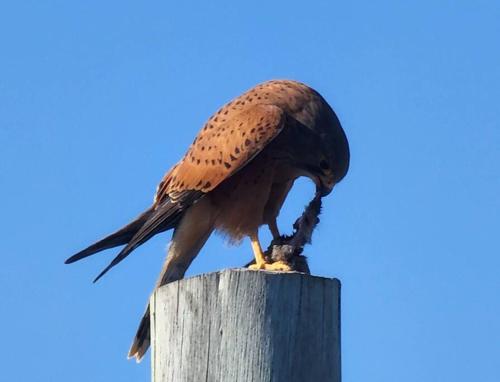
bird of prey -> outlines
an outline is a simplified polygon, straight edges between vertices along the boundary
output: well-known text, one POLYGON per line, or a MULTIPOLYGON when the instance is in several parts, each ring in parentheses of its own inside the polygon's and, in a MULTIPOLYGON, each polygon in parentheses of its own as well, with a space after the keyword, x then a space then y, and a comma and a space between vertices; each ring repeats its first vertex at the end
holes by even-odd
MULTIPOLYGON (((106 249, 125 245, 109 265, 96 277, 95 282, 132 252, 136 248, 158 233, 172 229, 174 233, 156 287, 180 279, 214 230, 221 232, 235 243, 249 236, 255 259, 252 269, 288 271, 290 266, 281 261, 267 263, 258 236, 258 230, 261 225, 267 225, 275 239, 281 237, 275 220, 295 180, 302 176, 309 177, 316 184, 317 192, 325 197, 346 174, 349 166, 349 146, 346 136, 334 111, 319 93, 302 83, 289 80, 273 80, 258 85, 226 104, 210 117, 188 149, 184 157, 167 172, 159 184, 152 206, 124 227, 69 258, 65 263, 72 263, 106 249)), ((149 306, 140 324, 128 356, 140 361, 150 345, 149 306)))

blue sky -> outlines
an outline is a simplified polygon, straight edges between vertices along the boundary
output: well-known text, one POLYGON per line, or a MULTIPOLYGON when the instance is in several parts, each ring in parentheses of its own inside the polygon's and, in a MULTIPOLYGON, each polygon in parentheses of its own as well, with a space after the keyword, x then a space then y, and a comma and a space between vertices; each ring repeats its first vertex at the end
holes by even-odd
MULTIPOLYGON (((271 78, 290 78, 304 81, 321 92, 337 111, 351 143, 351 172, 325 202, 322 220, 307 251, 313 273, 342 280, 342 356, 344 381, 498 381, 500 344, 500 233, 500 129, 498 116, 500 93, 500 6, 498 1, 350 1, 257 1, 247 2, 18 1, 0 4, 0 192, 2 203, 0 288, 2 340, 2 379, 53 381, 149 381, 149 356, 140 366, 124 358, 164 257, 170 234, 159 235, 142 247, 94 286, 90 281, 113 256, 110 251, 69 267, 62 260, 123 224, 149 206, 158 180, 181 156, 206 118, 220 105, 255 84, 271 78)), ((214 235, 189 270, 190 275, 241 265, 251 257, 249 243, 231 248, 214 235)), ((312 184, 299 180, 279 220, 286 232, 313 193, 312 184)))

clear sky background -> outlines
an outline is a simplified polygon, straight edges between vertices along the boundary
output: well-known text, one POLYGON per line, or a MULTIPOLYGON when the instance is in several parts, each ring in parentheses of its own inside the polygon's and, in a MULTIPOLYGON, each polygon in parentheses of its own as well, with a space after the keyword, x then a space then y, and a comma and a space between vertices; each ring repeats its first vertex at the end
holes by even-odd
MULTIPOLYGON (((349 175, 325 201, 322 220, 307 251, 314 274, 342 279, 342 356, 344 381, 471 381, 500 381, 500 123, 500 3, 496 1, 218 1, 214 2, 42 1, 3 1, 0 6, 0 142, 1 250, 0 287, 2 342, 0 380, 27 381, 149 381, 149 355, 140 366, 125 357, 162 262, 170 234, 162 234, 143 246, 94 286, 90 282, 117 251, 105 252, 78 264, 64 266, 63 259, 124 224, 150 205, 156 186, 165 171, 179 159, 207 117, 223 103, 257 83, 274 78, 290 78, 303 81, 320 91, 336 110, 350 140, 352 157, 349 175)), ((189 270, 190 275, 243 265, 251 256, 249 242, 231 248, 214 235, 189 270)), ((313 186, 306 180, 298 182, 280 218, 281 229, 290 233, 292 223, 313 194, 313 186)))

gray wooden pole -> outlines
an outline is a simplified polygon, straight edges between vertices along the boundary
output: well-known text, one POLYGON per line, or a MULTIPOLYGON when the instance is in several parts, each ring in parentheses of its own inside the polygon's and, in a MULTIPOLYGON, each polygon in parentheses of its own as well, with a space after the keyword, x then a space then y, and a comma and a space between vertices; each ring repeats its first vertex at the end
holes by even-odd
POLYGON ((340 282, 336 279, 330 279, 295 273, 275 273, 245 270, 227 270, 220 272, 207 274, 174 282, 161 287, 151 298, 152 376, 153 382, 212 381, 216 382, 321 381, 341 382, 340 335, 340 282))

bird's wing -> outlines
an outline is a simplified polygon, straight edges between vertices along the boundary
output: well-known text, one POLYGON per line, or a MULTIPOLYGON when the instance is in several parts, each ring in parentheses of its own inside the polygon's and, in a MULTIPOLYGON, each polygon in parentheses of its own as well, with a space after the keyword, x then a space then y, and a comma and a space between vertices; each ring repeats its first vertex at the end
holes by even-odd
POLYGON ((172 221, 177 221, 182 215, 185 210, 202 197, 204 193, 200 191, 187 190, 178 194, 174 202, 169 198, 165 199, 161 204, 157 204, 153 212, 149 215, 147 219, 130 240, 127 244, 110 263, 93 281, 96 282, 113 267, 119 263, 135 249, 156 234, 172 227, 172 221))
POLYGON ((186 190, 198 190, 205 193, 210 191, 223 181, 242 168, 269 144, 282 130, 285 124, 286 115, 279 106, 265 104, 256 104, 227 119, 224 123, 207 123, 198 135, 182 160, 167 173, 158 188, 155 200, 158 204, 167 197, 175 200, 177 196, 186 190))
MULTIPOLYGON (((226 119, 223 123, 208 122, 200 132, 182 160, 167 173, 158 187, 153 207, 131 224, 132 229, 127 229, 125 235, 120 231, 104 239, 67 260, 67 262, 72 262, 93 254, 101 250, 123 244, 127 244, 105 269, 95 278, 94 283, 126 257, 136 248, 156 234, 174 226, 185 210, 222 182, 244 166, 283 130, 285 114, 278 106, 258 104, 248 107, 226 119)), ((219 111, 224 113, 224 107, 219 111)))

